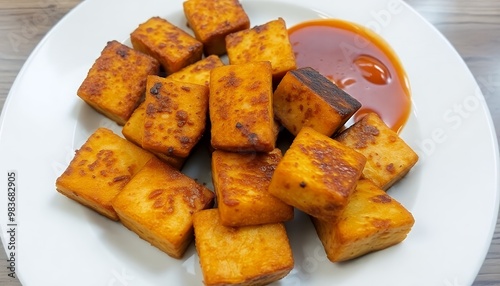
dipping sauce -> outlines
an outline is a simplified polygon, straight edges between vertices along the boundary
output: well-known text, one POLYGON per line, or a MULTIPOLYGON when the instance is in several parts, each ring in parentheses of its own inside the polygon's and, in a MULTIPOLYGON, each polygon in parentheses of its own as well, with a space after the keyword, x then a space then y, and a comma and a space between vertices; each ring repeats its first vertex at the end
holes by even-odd
POLYGON ((289 29, 290 40, 296 57, 297 67, 312 67, 324 76, 328 78, 353 97, 360 101, 362 106, 354 116, 354 121, 369 112, 376 112, 381 118, 392 130, 399 132, 406 122, 410 113, 411 104, 409 83, 402 65, 392 49, 382 38, 367 28, 350 22, 334 19, 321 19, 301 23, 289 29))

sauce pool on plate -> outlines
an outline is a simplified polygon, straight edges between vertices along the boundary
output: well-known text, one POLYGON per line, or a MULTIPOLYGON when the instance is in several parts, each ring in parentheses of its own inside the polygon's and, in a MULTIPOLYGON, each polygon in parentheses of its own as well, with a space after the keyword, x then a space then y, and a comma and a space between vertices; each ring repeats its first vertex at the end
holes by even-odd
POLYGON ((311 67, 315 69, 349 94, 361 102, 362 106, 354 116, 354 121, 369 112, 376 112, 392 130, 399 132, 406 122, 410 113, 411 104, 409 83, 403 67, 391 47, 378 35, 364 27, 350 22, 334 19, 320 19, 301 23, 289 29, 289 36, 296 58, 298 68, 311 67))

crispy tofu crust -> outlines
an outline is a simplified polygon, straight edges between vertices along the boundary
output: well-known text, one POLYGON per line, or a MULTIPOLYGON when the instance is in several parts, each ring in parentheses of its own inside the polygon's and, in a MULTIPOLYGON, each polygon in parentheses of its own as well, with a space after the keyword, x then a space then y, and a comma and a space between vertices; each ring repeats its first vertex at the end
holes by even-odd
MULTIPOLYGON (((167 77, 168 79, 183 82, 201 85, 205 85, 208 89, 210 80, 210 72, 213 68, 224 65, 218 56, 214 55, 211 55, 172 74, 167 77)), ((137 145, 142 147, 143 136, 144 132, 144 122, 146 109, 146 105, 143 101, 134 112, 124 126, 123 125, 122 133, 126 138, 137 145)), ((180 169, 185 161, 186 158, 177 157, 157 152, 152 152, 159 158, 177 169, 180 169)))
POLYGON ((351 259, 364 255, 368 253, 386 248, 399 243, 405 239, 410 231, 414 223, 414 219, 411 213, 407 210, 398 202, 392 198, 369 180, 363 179, 358 182, 355 192, 352 195, 349 203, 341 214, 337 219, 324 221, 316 218, 312 218, 315 227, 319 238, 324 246, 328 258, 333 262, 345 261, 351 259))
POLYGON ((124 226, 134 232, 142 238, 174 258, 181 258, 193 238, 192 216, 195 212, 212 207, 214 194, 209 190, 170 166, 153 157, 135 176, 117 197, 113 200, 112 204, 124 226))
POLYGON ((272 105, 272 87, 271 66, 269 62, 253 62, 244 64, 223 66, 211 70, 209 108, 211 127, 211 144, 213 148, 222 150, 239 152, 248 151, 269 152, 274 149, 277 136, 272 105))
POLYGON ((303 126, 308 126, 327 136, 331 136, 346 123, 349 118, 361 107, 361 103, 338 87, 328 79, 312 68, 307 67, 287 72, 277 87, 273 96, 273 106, 275 114, 283 126, 296 136, 303 126))
POLYGON ((230 64, 240 64, 255 61, 269 61, 272 66, 273 79, 276 84, 287 72, 296 68, 295 56, 290 42, 288 32, 285 21, 281 18, 270 21, 262 25, 256 26, 250 29, 232 33, 226 36, 226 44, 227 52, 230 64))
POLYGON ((155 58, 161 63, 167 74, 173 73, 201 59, 203 54, 203 44, 187 33, 183 30, 164 19, 159 17, 153 17, 141 24, 132 32, 130 36, 133 47, 137 50, 150 55, 155 58))
POLYGON ((269 188, 269 192, 286 203, 295 207, 314 217, 326 220, 331 220, 338 216, 346 206, 360 176, 366 161, 363 155, 344 145, 308 127, 303 127, 279 163, 273 175, 269 188))
POLYGON ((146 77, 149 75, 156 75, 159 71, 159 62, 155 59, 147 55, 132 49, 116 41, 110 41, 102 51, 100 56, 96 60, 78 90, 77 95, 83 100, 99 112, 121 125, 125 123, 139 104, 143 98, 146 86, 146 77))
POLYGON ((57 178, 56 183, 56 187, 57 191, 78 202, 113 220, 118 220, 118 216, 110 203, 114 198, 125 186, 140 169, 154 156, 150 153, 144 150, 115 134, 110 130, 103 128, 98 128, 87 140, 76 153, 69 165, 62 175, 57 178))
POLYGON ((280 223, 235 228, 222 226, 217 208, 198 212, 193 215, 193 223, 195 231, 196 245, 204 280, 204 284, 208 286, 223 285, 267 285, 284 277, 292 270, 294 263, 291 249, 284 225, 280 223))
POLYGON ((155 76, 148 77, 146 98, 145 101, 146 106, 142 147, 147 150, 165 154, 169 156, 174 156, 184 158, 188 156, 192 149, 201 138, 204 132, 207 121, 208 98, 209 94, 207 86, 175 81, 155 76))
POLYGON ((210 78, 210 74, 211 70, 217 67, 225 65, 217 55, 211 55, 174 73, 168 76, 167 78, 173 80, 207 86, 209 88, 210 78))
POLYGON ((282 222, 293 219, 293 208, 270 194, 268 190, 273 173, 282 156, 281 152, 278 148, 269 153, 236 153, 217 150, 212 153, 212 174, 215 191, 216 192, 221 223, 225 226, 230 226, 234 227, 282 222))
POLYGON ((384 190, 388 189, 408 173, 418 161, 418 156, 406 142, 400 138, 398 134, 389 128, 376 113, 369 113, 334 139, 348 146, 365 155, 367 162, 361 177, 369 179, 373 182, 380 188, 384 190))
MULTIPOLYGON (((145 102, 142 102, 122 128, 122 133, 126 139, 139 146, 142 148, 142 144, 144 131, 144 122, 146 110, 146 106, 145 102)), ((186 159, 186 158, 177 157, 172 155, 172 156, 165 154, 157 152, 152 152, 155 156, 177 169, 180 169, 183 165, 186 159)))
POLYGON ((197 39, 203 43, 205 55, 222 55, 226 53, 226 47, 225 38, 228 34, 250 28, 250 21, 248 16, 238 0, 190 0, 183 3, 183 7, 186 18, 197 39))

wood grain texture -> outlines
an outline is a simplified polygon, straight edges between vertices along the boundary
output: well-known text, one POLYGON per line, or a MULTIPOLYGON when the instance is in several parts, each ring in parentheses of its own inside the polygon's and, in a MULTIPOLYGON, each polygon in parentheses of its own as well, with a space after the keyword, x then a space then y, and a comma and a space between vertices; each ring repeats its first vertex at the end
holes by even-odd
MULTIPOLYGON (((498 137, 500 133, 500 1, 494 0, 406 0, 407 3, 418 11, 440 31, 457 50, 467 64, 480 86, 492 115, 498 137)), ((81 2, 77 0, 0 0, 0 109, 2 108, 10 88, 16 76, 29 55, 45 34, 71 9, 81 2)), ((483 265, 473 285, 500 285, 500 220, 499 218, 490 248, 483 265)), ((10 286, 21 285, 18 281, 7 276, 7 270, 6 255, 2 249, 0 253, 0 285, 10 286)))

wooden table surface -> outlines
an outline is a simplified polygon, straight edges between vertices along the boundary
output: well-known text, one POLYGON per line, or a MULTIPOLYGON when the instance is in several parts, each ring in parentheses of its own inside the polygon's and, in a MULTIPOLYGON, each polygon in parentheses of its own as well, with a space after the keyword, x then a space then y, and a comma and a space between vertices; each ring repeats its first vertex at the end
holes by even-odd
MULTIPOLYGON (((406 2, 418 11, 429 21, 448 39, 465 61, 475 77, 480 86, 492 115, 498 139, 500 131, 500 0, 407 0, 406 2)), ((15 78, 28 56, 48 30, 56 24, 60 18, 81 1, 77 0, 0 0, 0 111, 3 106, 11 86, 15 78)), ((473 285, 500 285, 500 220, 497 219, 496 230, 487 256, 473 285)), ((7 276, 6 256, 2 248, 0 252, 0 285, 10 286, 21 285, 18 281, 7 276)))

